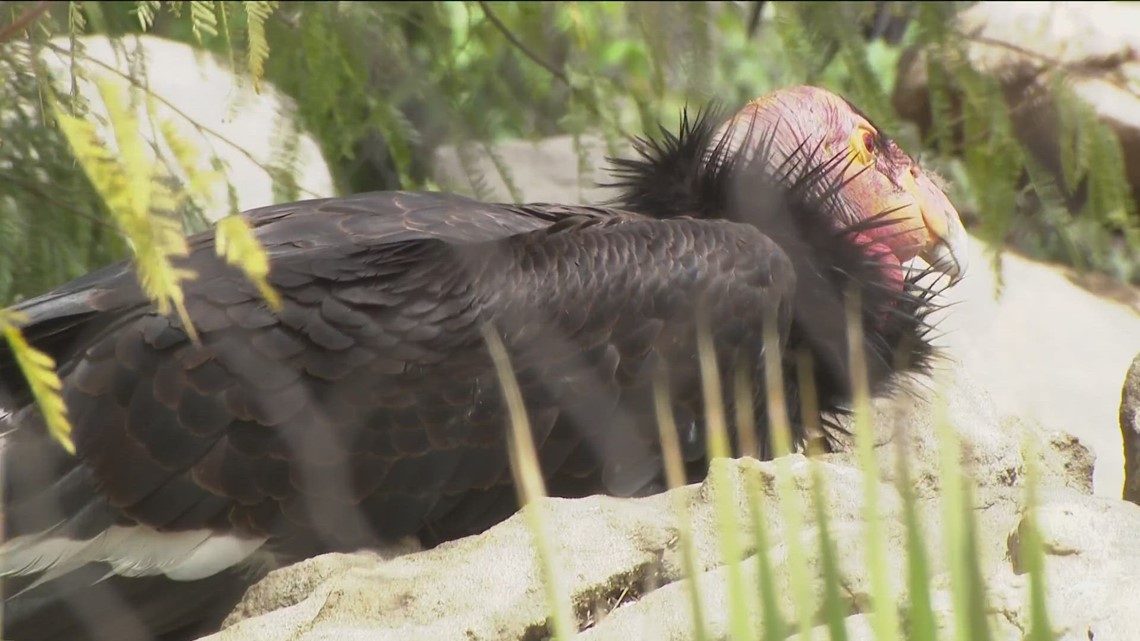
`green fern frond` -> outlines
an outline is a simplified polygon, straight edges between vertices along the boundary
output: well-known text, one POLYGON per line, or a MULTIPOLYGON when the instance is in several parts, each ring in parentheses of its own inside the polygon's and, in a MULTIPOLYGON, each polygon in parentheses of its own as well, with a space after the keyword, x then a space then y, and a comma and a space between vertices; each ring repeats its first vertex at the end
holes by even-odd
POLYGON ((830 56, 823 45, 817 29, 808 29, 802 13, 790 4, 783 7, 778 7, 774 20, 775 31, 781 45, 781 49, 787 57, 788 67, 785 76, 778 79, 778 84, 788 84, 800 79, 806 84, 817 84, 830 56))
MULTIPOLYGON (((188 199, 201 205, 212 198, 211 188, 225 176, 216 168, 205 169, 200 162, 198 149, 184 139, 171 120, 153 117, 152 120, 158 123, 158 131, 169 150, 181 174, 188 178, 184 188, 176 197, 177 202, 188 199)), ((175 202, 176 207, 183 203, 175 202)), ((156 113, 152 107, 151 114, 156 113)))
POLYGON ((255 91, 260 93, 261 81, 264 75, 264 65, 270 50, 265 31, 265 23, 268 18, 277 7, 278 3, 273 0, 248 0, 242 3, 247 15, 248 45, 248 60, 249 68, 254 84, 255 91))
POLYGON ((29 386, 50 434, 68 453, 74 454, 75 450, 71 437, 71 426, 67 416, 67 409, 61 394, 62 383, 55 369, 55 362, 49 355, 36 349, 29 344, 17 326, 27 320, 15 311, 0 309, 0 331, 4 336, 15 359, 29 386))
POLYGON ((300 188, 296 180, 297 165, 301 133, 295 123, 288 118, 280 117, 276 119, 274 130, 273 161, 269 171, 273 181, 273 199, 280 202, 295 200, 300 197, 300 188))
POLYGON ((230 69, 236 69, 232 38, 229 22, 229 2, 216 2, 216 7, 219 21, 221 26, 221 32, 224 37, 226 54, 230 69))
POLYGON ((512 202, 523 202, 523 195, 513 178, 513 175, 510 168, 501 155, 495 147, 483 142, 482 147, 483 151, 491 161, 498 174, 506 186, 512 202))
MULTIPOLYGON (((241 209, 237 190, 232 181, 226 181, 227 193, 227 202, 229 210, 232 215, 240 213, 241 209)), ((226 166, 223 160, 216 155, 211 158, 211 166, 214 171, 224 174, 226 166)))
POLYGON ((175 267, 172 260, 188 255, 188 246, 178 219, 170 214, 177 204, 177 198, 156 179, 153 162, 147 157, 137 118, 124 102, 117 88, 102 79, 98 84, 114 133, 116 152, 112 153, 89 121, 56 110, 56 117, 76 159, 107 206, 115 222, 134 249, 136 267, 143 290, 156 304, 160 313, 167 314, 173 309, 177 311, 187 332, 196 340, 196 334, 185 309, 181 282, 196 277, 193 271, 175 267))
POLYGON ((376 115, 377 124, 381 127, 400 180, 401 184, 409 184, 412 180, 412 171, 414 160, 414 146, 422 140, 420 134, 415 125, 394 103, 385 103, 377 110, 376 115))
POLYGON ((1049 229, 1055 229, 1060 248, 1049 247, 1045 250, 1061 254, 1069 262, 1081 270, 1088 269, 1087 260, 1073 231, 1075 222, 1073 216, 1065 206, 1065 199, 1057 182, 1050 174, 1027 150, 1023 150, 1022 162, 1027 171, 1034 193, 1040 201, 1040 214, 1042 226, 1049 229))
POLYGON ((473 143, 463 141, 455 149, 458 160, 470 187, 470 193, 476 200, 487 200, 491 198, 492 193, 485 176, 478 167, 473 143))
POLYGON ((153 25, 158 12, 161 6, 160 0, 138 0, 135 4, 135 13, 140 25, 142 31, 148 31, 153 25))
POLYGON ((87 20, 82 8, 81 3, 73 1, 68 3, 69 67, 71 103, 73 107, 77 106, 80 100, 78 87, 80 80, 85 78, 83 66, 79 64, 79 60, 82 56, 84 47, 79 37, 87 30, 87 20))
POLYGON ((239 215, 230 215, 219 221, 216 228, 216 252, 230 264, 237 266, 256 287, 271 308, 275 310, 281 310, 281 298, 268 282, 270 266, 268 255, 257 240, 245 219, 239 215))
POLYGON ((1057 113, 1058 133, 1058 140, 1060 144, 1060 160, 1064 188, 1071 192, 1075 190, 1088 168, 1091 141, 1086 132, 1086 127, 1088 123, 1087 112, 1066 84, 1064 74, 1054 74, 1050 87, 1057 113))
POLYGON ((192 33, 200 44, 203 40, 203 35, 210 37, 214 37, 218 35, 217 26, 217 17, 215 13, 215 2, 211 1, 204 1, 194 0, 190 2, 190 16, 192 33))
POLYGON ((947 40, 950 31, 946 26, 947 18, 943 9, 931 3, 919 3, 917 10, 917 26, 919 40, 930 44, 925 56, 925 67, 931 112, 932 127, 930 143, 939 154, 950 156, 953 152, 953 144, 952 137, 955 120, 953 116, 951 97, 952 88, 945 62, 951 52, 947 40))
POLYGON ((68 32, 73 36, 80 35, 86 30, 87 24, 86 18, 83 12, 81 2, 72 1, 68 3, 68 32))
POLYGON ((1124 158, 1119 139, 1109 126, 1095 119, 1094 114, 1093 121, 1084 127, 1089 143, 1090 204, 1094 214, 1101 217, 1104 221, 1123 229, 1129 226, 1135 205, 1131 197, 1131 191, 1124 173, 1124 158))

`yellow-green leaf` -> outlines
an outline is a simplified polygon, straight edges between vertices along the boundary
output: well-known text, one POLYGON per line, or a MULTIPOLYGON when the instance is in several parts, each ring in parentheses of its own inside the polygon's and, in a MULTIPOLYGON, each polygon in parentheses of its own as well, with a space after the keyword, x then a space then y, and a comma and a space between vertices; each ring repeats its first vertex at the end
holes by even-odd
POLYGON ((154 23, 155 18, 162 2, 155 0, 139 0, 136 4, 135 12, 139 22, 142 31, 147 31, 154 23))
POLYGON ((257 240, 247 222, 239 215, 231 215, 219 221, 216 227, 215 244, 218 255, 223 257, 227 262, 240 268, 255 285, 262 296, 273 310, 281 309, 281 301, 279 296, 269 283, 267 277, 269 273, 270 265, 268 256, 257 240))
POLYGON ((248 32, 248 58, 251 75, 253 79, 255 91, 260 92, 260 82, 264 74, 264 65, 269 53, 269 46, 265 31, 265 23, 268 18, 277 7, 277 2, 270 0, 248 0, 242 4, 247 12, 248 32))
MULTIPOLYGON (((188 182, 182 192, 176 195, 176 199, 188 198, 206 207, 205 203, 213 198, 211 188, 225 176, 220 167, 213 163, 208 168, 199 162, 199 150, 184 139, 171 120, 162 119, 158 121, 158 129, 167 145, 171 154, 188 178, 188 182)), ((157 113, 152 107, 151 113, 157 113)), ((182 204, 175 202, 175 206, 182 204)))
POLYGON ((67 416, 67 409, 61 394, 62 384, 56 372, 54 359, 31 346, 18 328, 18 324, 26 320, 22 315, 10 310, 0 310, 0 331, 4 336, 18 365, 24 376, 39 408, 50 435, 69 453, 74 454, 75 450, 71 437, 71 426, 67 416))
POLYGON ((167 314, 173 309, 177 311, 189 335, 196 340, 197 336, 185 309, 181 281, 195 278, 194 271, 174 267, 173 259, 188 255, 188 245, 174 209, 183 196, 175 194, 156 179, 156 163, 146 154, 146 144, 133 109, 124 101, 119 88, 101 79, 98 84, 113 132, 115 150, 111 151, 109 141, 102 140, 92 122, 69 115, 57 107, 56 114, 60 128, 72 149, 75 157, 108 207, 115 222, 134 250, 136 267, 143 290, 156 304, 160 313, 167 314))
POLYGON ((202 42, 203 34, 212 37, 218 35, 217 26, 217 18, 213 1, 201 1, 195 0, 190 3, 190 12, 192 32, 199 43, 202 42))

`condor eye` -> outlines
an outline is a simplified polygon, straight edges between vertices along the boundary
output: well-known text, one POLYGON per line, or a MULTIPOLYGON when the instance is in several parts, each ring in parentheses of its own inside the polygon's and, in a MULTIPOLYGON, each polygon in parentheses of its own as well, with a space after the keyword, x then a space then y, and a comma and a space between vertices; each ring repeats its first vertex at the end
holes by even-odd
POLYGON ((864 131, 862 135, 862 141, 866 152, 871 153, 874 151, 875 145, 875 139, 873 134, 868 131, 864 131))

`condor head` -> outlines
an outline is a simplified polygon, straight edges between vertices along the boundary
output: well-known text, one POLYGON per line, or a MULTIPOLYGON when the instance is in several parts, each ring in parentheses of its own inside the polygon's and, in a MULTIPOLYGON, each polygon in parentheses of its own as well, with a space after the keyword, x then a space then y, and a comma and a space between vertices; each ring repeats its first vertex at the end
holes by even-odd
POLYGON ((829 187, 837 227, 856 230, 865 251, 890 264, 901 265, 919 256, 936 272, 947 275, 952 284, 964 274, 967 264, 967 236, 958 213, 940 187, 900 146, 881 131, 867 116, 845 99, 822 88, 802 86, 779 90, 752 101, 721 127, 712 141, 714 147, 721 145, 725 155, 741 163, 762 152, 766 166, 780 170, 785 185, 801 183, 829 187), (820 174, 806 180, 808 173, 820 174))

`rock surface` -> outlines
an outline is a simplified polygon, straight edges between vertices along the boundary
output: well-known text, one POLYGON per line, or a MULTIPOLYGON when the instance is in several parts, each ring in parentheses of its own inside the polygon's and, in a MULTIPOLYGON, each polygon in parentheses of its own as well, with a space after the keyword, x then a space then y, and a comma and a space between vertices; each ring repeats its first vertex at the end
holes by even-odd
MULTIPOLYGON (((473 185, 482 180, 486 199, 499 202, 514 202, 508 181, 515 187, 520 202, 566 202, 599 203, 613 197, 615 193, 597 184, 607 179, 606 143, 600 137, 587 135, 580 138, 581 151, 586 161, 580 165, 571 136, 558 136, 535 141, 505 141, 495 146, 506 172, 506 178, 486 153, 461 154, 461 148, 445 147, 438 150, 435 160, 435 178, 444 190, 482 196, 473 185)), ((625 143, 615 152, 624 157, 631 154, 631 148, 625 143)))
MULTIPOLYGON (((94 113, 105 118, 106 109, 96 82, 106 82, 127 101, 131 84, 126 75, 136 64, 141 68, 154 100, 153 118, 141 99, 136 113, 143 137, 169 154, 167 146, 152 135, 163 121, 171 123, 181 139, 196 150, 199 172, 211 172, 211 159, 216 156, 225 166, 224 179, 213 181, 207 201, 200 204, 208 221, 213 221, 231 213, 227 181, 234 187, 239 212, 284 200, 279 193, 285 174, 296 180, 299 198, 327 197, 335 194, 331 175, 315 140, 305 132, 293 132, 294 107, 292 101, 266 82, 257 94, 248 78, 243 80, 209 54, 182 43, 148 35, 121 37, 122 50, 117 50, 106 36, 80 36, 83 54, 94 62, 85 66, 91 75, 77 82, 79 93, 89 104, 94 113), (287 143, 295 133, 296 151, 292 166, 281 166, 287 143)), ((66 94, 71 82, 69 37, 57 37, 41 50, 41 57, 61 90, 66 94)), ((101 139, 112 139, 110 130, 99 128, 101 139)), ((156 157, 149 145, 146 152, 156 157)))
MULTIPOLYGON (((1135 529, 1140 523, 1140 507, 1127 502, 1062 492, 1047 496, 1039 510, 1038 525, 1046 551, 1047 608, 1055 630, 1063 631, 1059 638, 1065 641, 1086 641, 1090 639, 1134 639, 1140 629, 1140 608, 1136 608, 1136 595, 1140 593, 1140 542, 1135 529)), ((1006 574, 1004 584, 1020 586, 1024 578, 1016 564, 999 569, 1006 574)), ((1019 531, 1010 538, 1009 556, 1016 558, 1020 542, 1019 531)), ((1027 627, 1022 618, 1019 627, 1027 627)))
MULTIPOLYGON (((1064 271, 1012 257, 1005 259, 1006 289, 996 299, 979 249, 973 276, 960 287, 961 301, 945 319, 947 358, 932 380, 916 379, 907 394, 875 400, 876 454, 881 468, 880 507, 894 585, 904 586, 905 556, 896 465, 900 453, 907 458, 935 577, 934 601, 941 627, 953 627, 943 547, 935 417, 943 414, 961 442, 964 466, 975 483, 973 493, 979 527, 978 552, 987 571, 996 639, 1021 639, 1028 624, 1028 586, 1019 560, 1027 455, 1041 470, 1042 487, 1038 523, 1046 545, 1050 616, 1063 640, 1125 638, 1138 627, 1136 610, 1127 604, 1140 572, 1140 555, 1134 534, 1140 526, 1140 508, 1118 500, 1092 496, 1094 456, 1081 441, 1102 445, 1097 465, 1121 443, 1114 422, 1103 417, 1119 405, 1120 354, 1140 352, 1140 317, 1127 304, 1101 299, 1069 281, 1064 271), (1043 402, 1052 414, 1028 419, 1043 402)), ((809 567, 818 568, 818 529, 810 517, 791 533, 784 528, 775 480, 779 465, 791 468, 795 506, 809 508, 809 460, 797 455, 771 462, 719 460, 709 481, 638 501, 596 497, 573 501, 550 499, 542 503, 564 587, 572 594, 582 640, 692 639, 690 580, 700 582, 709 638, 726 639, 729 607, 725 584, 727 572, 713 527, 717 517, 713 497, 729 492, 736 506, 733 530, 741 534, 744 579, 755 581, 756 525, 743 506, 749 490, 759 487, 764 505, 769 557, 776 575, 777 607, 791 615, 789 559, 793 541, 808 552, 809 567), (678 526, 680 513, 690 516, 698 576, 686 579, 678 526)), ((546 638, 546 601, 525 521, 518 515, 482 535, 394 558, 368 553, 323 556, 273 573, 250 592, 224 629, 208 641, 352 639, 526 640, 546 638)), ((564 140, 507 144, 502 151, 526 200, 598 202, 609 194, 587 186, 579 196, 576 163, 564 140)), ((863 478, 847 452, 819 459, 831 532, 840 550, 863 550, 863 478)), ((861 553, 839 556, 850 639, 872 639, 867 611, 870 591, 861 553)), ((475 162, 488 179, 492 199, 510 199, 486 158, 475 162)), ((461 191, 465 180, 456 160, 445 155, 441 165, 461 191)), ((601 167, 600 144, 590 164, 601 167)))
POLYGON ((1117 414, 1121 381, 1133 355, 1140 351, 1140 306, 1136 288, 1115 285, 1119 301, 1100 296, 1083 285, 1073 270, 1031 260, 1008 251, 1003 255, 1000 268, 1005 287, 999 292, 987 245, 972 238, 970 273, 945 295, 952 306, 942 312, 938 327, 943 336, 937 341, 950 357, 966 366, 993 399, 999 413, 1039 422, 1050 430, 1071 432, 1096 453, 1095 486, 1097 495, 1119 498, 1125 472, 1117 414))
POLYGON ((1140 353, 1138 353, 1127 373, 1121 395, 1121 402, 1119 415, 1120 427, 1124 445, 1125 468, 1124 499, 1140 505, 1140 353))
MULTIPOLYGON (((898 452, 905 452, 910 465, 937 585, 946 585, 939 498, 934 471, 939 462, 932 417, 942 401, 963 445, 965 467, 977 483, 978 548, 994 588, 993 619, 1000 639, 1018 639, 1027 620, 1027 588, 1015 563, 1024 487, 1023 443, 1041 452, 1044 501, 1040 518, 1049 556, 1051 616, 1065 629, 1107 638, 1133 624, 1134 614, 1122 613, 1125 592, 1110 594, 1116 585, 1131 585, 1140 566, 1140 554, 1132 532, 1140 525, 1140 506, 1089 497, 1091 463, 1087 451, 1070 439, 1047 434, 1017 419, 1001 419, 967 374, 955 368, 944 380, 916 382, 943 392, 876 400, 873 413, 886 480, 879 485, 881 516, 893 584, 905 586, 905 537, 900 518, 901 500, 891 481, 898 452)), ((776 481, 777 469, 785 464, 792 478, 792 501, 803 511, 811 505, 811 463, 801 455, 768 462, 718 460, 709 481, 636 501, 597 497, 578 500, 549 499, 541 503, 563 584, 572 596, 583 640, 602 641, 648 638, 683 641, 692 638, 691 603, 678 527, 680 513, 689 515, 707 630, 713 639, 726 638, 729 612, 724 557, 714 528, 719 519, 715 497, 727 495, 733 507, 730 527, 741 536, 744 580, 755 582, 756 524, 746 506, 751 491, 761 496, 779 607, 785 617, 793 616, 788 558, 793 541, 808 552, 808 567, 817 568, 818 528, 809 515, 802 527, 786 530, 776 481)), ((526 522, 518 515, 483 534, 388 560, 376 554, 326 555, 273 573, 251 591, 223 631, 209 641, 351 639, 452 640, 543 639, 547 605, 526 522)), ((863 478, 845 453, 815 463, 826 487, 825 506, 831 516, 830 531, 838 550, 860 550, 863 531, 863 478)), ((861 638, 871 591, 862 554, 840 554, 842 596, 854 638, 861 638)), ((938 606, 942 624, 951 626, 948 597, 938 606)))

